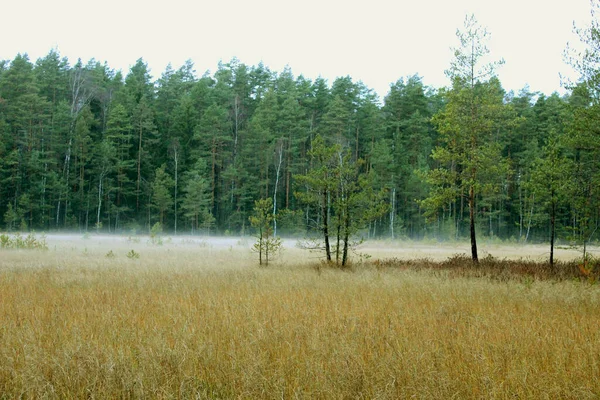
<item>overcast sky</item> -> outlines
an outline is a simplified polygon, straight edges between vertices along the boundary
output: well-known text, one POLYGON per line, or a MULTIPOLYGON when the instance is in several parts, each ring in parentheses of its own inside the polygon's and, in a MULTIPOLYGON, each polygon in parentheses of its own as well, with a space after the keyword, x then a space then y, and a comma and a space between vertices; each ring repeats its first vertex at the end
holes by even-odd
POLYGON ((0 33, 0 59, 13 59, 17 53, 28 53, 32 61, 44 56, 54 47, 73 62, 80 57, 85 63, 92 57, 126 73, 139 57, 144 57, 154 78, 159 77, 169 62, 177 69, 186 59, 193 59, 199 76, 206 70, 214 71, 219 60, 228 61, 234 56, 250 66, 262 61, 273 70, 281 71, 287 63, 296 76, 300 74, 312 79, 320 75, 332 82, 335 77, 349 75, 356 81, 361 80, 384 97, 390 84, 399 78, 415 74, 422 76, 425 84, 440 87, 449 84, 444 74, 452 56, 451 47, 457 45, 456 29, 462 27, 465 15, 473 13, 492 35, 490 46, 493 58, 505 58, 506 64, 498 71, 503 87, 517 91, 528 84, 532 90, 547 93, 562 92, 559 74, 574 74, 563 61, 562 54, 567 42, 578 42, 577 37, 572 33, 574 20, 579 25, 589 21, 590 0, 410 0, 372 0, 357 2, 333 0, 261 0, 195 1, 173 0, 154 2, 134 0, 109 0, 90 2, 83 0, 25 0, 5 2, 2 6, 0 33))

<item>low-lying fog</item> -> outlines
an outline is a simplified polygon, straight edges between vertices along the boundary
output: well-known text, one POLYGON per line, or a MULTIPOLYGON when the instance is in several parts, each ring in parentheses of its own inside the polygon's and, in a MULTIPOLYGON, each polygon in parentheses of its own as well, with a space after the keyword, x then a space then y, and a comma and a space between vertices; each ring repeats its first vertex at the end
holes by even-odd
MULTIPOLYGON (((54 250, 68 249, 111 250, 121 249, 162 248, 168 249, 179 248, 189 250, 196 248, 200 251, 204 249, 221 250, 236 250, 249 252, 256 239, 252 236, 238 237, 194 236, 185 235, 177 236, 162 235, 159 239, 152 240, 149 236, 137 235, 136 236, 67 233, 63 234, 47 234, 46 239, 49 249, 54 250)), ((435 260, 441 260, 457 254, 470 255, 470 244, 466 242, 450 242, 390 240, 368 240, 356 248, 359 253, 367 254, 374 258, 389 258, 393 257, 405 259, 414 258, 429 258, 435 260)), ((489 254, 497 258, 525 258, 540 261, 549 258, 549 244, 513 244, 480 240, 478 243, 479 257, 483 258, 489 254)), ((555 248, 555 257, 560 260, 565 260, 581 257, 581 248, 573 248, 569 246, 560 245, 555 248)), ((302 239, 286 238, 283 242, 284 249, 288 250, 295 255, 304 253, 315 255, 307 250, 299 250, 302 239)), ((588 252, 595 256, 600 254, 600 247, 588 247, 588 252)))

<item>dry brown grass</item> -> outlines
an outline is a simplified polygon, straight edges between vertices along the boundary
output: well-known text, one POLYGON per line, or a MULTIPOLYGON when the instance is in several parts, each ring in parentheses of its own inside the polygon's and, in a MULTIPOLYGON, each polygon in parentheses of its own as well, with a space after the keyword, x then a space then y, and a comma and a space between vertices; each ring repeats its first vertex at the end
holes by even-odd
POLYGON ((584 281, 593 284, 600 281, 600 260, 589 256, 585 262, 576 259, 565 261, 558 261, 551 265, 546 261, 537 261, 518 259, 499 259, 489 256, 480 260, 477 265, 472 262, 471 258, 465 255, 454 255, 442 261, 436 261, 429 259, 402 259, 394 258, 373 260, 369 263, 379 270, 392 269, 414 270, 412 271, 427 270, 452 278, 458 277, 481 278, 497 281, 507 281, 530 282, 534 280, 553 280, 557 281, 572 280, 584 281))
POLYGON ((224 247, 167 245, 157 248, 139 244, 111 244, 115 258, 106 258, 106 243, 83 250, 80 245, 59 247, 46 252, 7 251, 0 253, 0 398, 411 398, 596 398, 600 397, 600 287, 577 281, 503 281, 452 275, 448 270, 383 268, 366 265, 356 266, 352 272, 324 269, 317 272, 310 264, 299 262, 305 253, 290 249, 283 260, 267 269, 259 269, 245 246, 224 247), (141 254, 137 260, 124 257, 130 246, 141 254))

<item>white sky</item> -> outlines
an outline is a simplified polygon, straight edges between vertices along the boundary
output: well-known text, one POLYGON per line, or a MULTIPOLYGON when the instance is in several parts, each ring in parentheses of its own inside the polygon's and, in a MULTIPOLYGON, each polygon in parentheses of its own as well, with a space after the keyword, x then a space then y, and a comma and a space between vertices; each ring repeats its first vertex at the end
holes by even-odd
POLYGON ((260 0, 196 1, 172 0, 157 2, 134 0, 107 0, 96 2, 81 0, 4 0, 0 13, 0 59, 12 60, 17 53, 28 53, 32 61, 47 54, 51 48, 56 48, 73 63, 80 57, 85 63, 92 57, 126 73, 140 56, 148 62, 153 78, 159 77, 169 62, 177 69, 187 58, 194 61, 198 75, 207 70, 214 71, 219 60, 228 61, 235 56, 248 65, 256 65, 261 60, 274 71, 281 71, 287 63, 297 77, 300 73, 312 80, 320 75, 332 82, 338 76, 350 75, 355 81, 361 80, 384 97, 390 84, 399 78, 418 73, 427 85, 439 87, 449 84, 444 74, 452 57, 451 47, 457 45, 456 29, 462 27, 465 15, 473 13, 492 35, 490 46, 494 59, 505 58, 506 64, 497 72, 505 89, 517 91, 529 83, 531 90, 547 93, 562 92, 559 74, 574 74, 561 57, 567 43, 579 42, 572 32, 574 20, 580 25, 589 21, 590 0, 373 0, 357 2, 334 0, 260 0))

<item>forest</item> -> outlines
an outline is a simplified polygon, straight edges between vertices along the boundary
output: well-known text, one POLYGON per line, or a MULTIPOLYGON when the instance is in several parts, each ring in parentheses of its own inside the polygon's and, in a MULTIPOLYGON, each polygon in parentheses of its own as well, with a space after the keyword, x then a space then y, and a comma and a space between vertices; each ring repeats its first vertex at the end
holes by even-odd
POLYGON ((24 53, 0 62, 0 228, 9 231, 69 231, 113 233, 145 233, 158 223, 165 231, 176 234, 247 234, 252 228, 249 221, 257 199, 271 199, 276 235, 300 236, 321 231, 328 220, 330 232, 344 233, 372 238, 459 240, 474 236, 518 242, 563 242, 581 244, 596 240, 600 213, 600 114, 597 54, 592 49, 598 45, 597 24, 578 31, 588 50, 567 60, 581 72, 581 80, 571 85, 566 95, 545 95, 527 87, 517 93, 505 91, 495 73, 498 63, 487 63, 487 32, 469 18, 459 32, 455 60, 446 72, 453 85, 445 88, 427 87, 419 75, 398 78, 382 100, 362 82, 343 75, 332 82, 295 75, 290 67, 277 72, 262 64, 248 65, 237 59, 219 63, 214 73, 197 74, 191 59, 178 69, 169 66, 156 78, 141 58, 126 73, 96 60, 70 62, 55 50, 34 61, 24 53))

